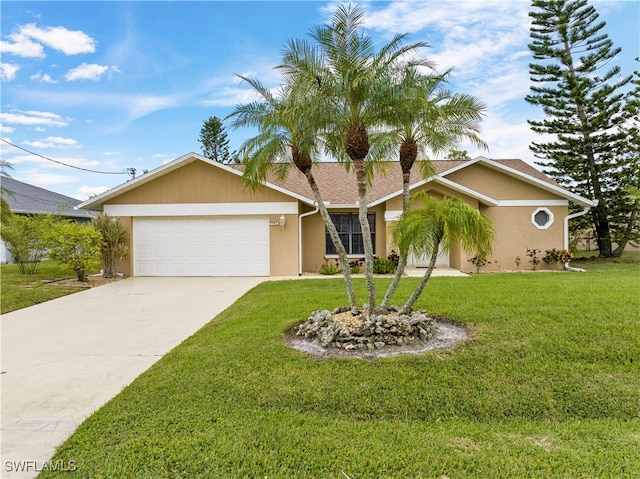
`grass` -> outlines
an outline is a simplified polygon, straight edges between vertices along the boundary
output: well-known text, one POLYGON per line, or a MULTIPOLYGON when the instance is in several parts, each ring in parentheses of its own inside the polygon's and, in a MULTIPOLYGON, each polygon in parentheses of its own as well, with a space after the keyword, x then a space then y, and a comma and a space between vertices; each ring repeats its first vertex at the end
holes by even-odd
POLYGON ((19 272, 17 264, 0 265, 0 286, 1 290, 0 313, 4 314, 9 312, 27 307, 79 291, 79 288, 46 285, 46 282, 58 279, 76 277, 72 269, 55 261, 44 261, 38 266, 37 273, 30 275, 23 275, 19 272))
MULTIPOLYGON (((454 350, 374 360, 341 359, 315 360, 282 344, 282 334, 314 309, 337 306, 345 301, 340 279, 269 282, 257 287, 157 363, 82 424, 57 453, 53 460, 75 461, 78 471, 65 473, 65 477, 206 478, 429 478, 434 477, 623 478, 640 476, 640 271, 637 254, 632 262, 588 262, 588 273, 485 274, 464 278, 433 278, 419 305, 434 314, 471 325, 476 337, 454 350)), ((406 280, 398 294, 404 297, 418 279, 406 280)), ((356 281, 361 296, 365 295, 363 281, 356 281)), ((380 293, 389 280, 378 281, 380 293)), ((41 478, 56 476, 43 471, 41 478)))
MULTIPOLYGON (((345 302, 341 279, 264 282, 159 361, 81 425, 73 436, 60 447, 53 460, 75 461, 77 471, 64 473, 66 478, 369 478, 487 478, 491 477, 564 478, 628 478, 640 476, 640 263, 625 263, 590 262, 587 273, 483 274, 465 278, 433 278, 419 304, 434 314, 471 325, 476 337, 454 350, 371 360, 345 359, 315 360, 282 344, 282 334, 314 310, 339 305, 345 302)), ((406 280, 397 294, 404 297, 419 279, 406 280)), ((363 280, 355 281, 361 297, 365 295, 363 280)), ((390 280, 381 278, 377 283, 381 292, 390 280)), ((41 477, 55 477, 55 472, 42 472, 41 477)))

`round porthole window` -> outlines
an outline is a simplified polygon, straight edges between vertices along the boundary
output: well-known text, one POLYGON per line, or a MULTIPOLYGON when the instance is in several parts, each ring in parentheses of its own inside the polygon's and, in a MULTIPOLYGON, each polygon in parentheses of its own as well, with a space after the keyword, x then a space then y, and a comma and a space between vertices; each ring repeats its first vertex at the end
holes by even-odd
POLYGON ((532 213, 532 223, 539 229, 547 229, 553 224, 554 220, 554 216, 552 212, 546 208, 539 208, 532 213))

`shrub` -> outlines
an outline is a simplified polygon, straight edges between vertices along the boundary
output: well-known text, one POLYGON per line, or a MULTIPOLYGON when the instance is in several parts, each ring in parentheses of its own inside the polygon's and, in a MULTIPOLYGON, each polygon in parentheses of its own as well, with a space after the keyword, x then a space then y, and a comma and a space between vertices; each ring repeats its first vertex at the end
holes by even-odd
POLYGON ((47 251, 47 235, 59 219, 51 215, 34 215, 30 216, 12 215, 7 222, 2 225, 1 232, 1 236, 7 245, 7 249, 13 257, 21 274, 35 274, 40 261, 45 258, 47 251))
POLYGON ((350 272, 353 274, 358 274, 362 272, 362 267, 364 260, 362 259, 357 259, 359 260, 354 260, 349 262, 350 272))
POLYGON ((118 218, 114 218, 103 212, 92 220, 92 226, 102 235, 101 250, 100 250, 102 261, 103 277, 108 278, 112 278, 116 276, 118 268, 129 252, 126 245, 127 241, 127 234, 122 221, 118 218))
POLYGON ((469 262, 476 266, 476 273, 479 273, 481 267, 491 263, 491 262, 487 261, 487 259, 486 254, 482 253, 477 253, 467 261, 469 262))
POLYGON ((540 249, 532 249, 526 248, 526 255, 530 257, 529 261, 532 265, 533 270, 535 271, 540 262, 538 255, 541 251, 540 249))
POLYGON ((59 261, 71 267, 75 273, 79 281, 86 281, 86 270, 99 266, 99 258, 102 241, 102 236, 97 230, 91 227, 80 225, 74 222, 59 222, 53 227, 48 236, 48 241, 51 249, 49 254, 51 258, 59 261))
POLYGON ((324 263, 321 267, 319 271, 319 274, 326 275, 334 275, 339 273, 340 269, 337 263, 336 264, 328 263, 324 263))
POLYGON ((542 260, 547 264, 558 263, 567 263, 571 261, 574 257, 573 253, 564 249, 560 250, 553 248, 553 249, 545 251, 545 255, 542 260))
POLYGON ((390 255, 386 258, 389 260, 393 262, 395 268, 393 269, 397 268, 399 261, 399 256, 395 250, 392 250, 390 255))
POLYGON ((388 258, 383 258, 375 257, 373 263, 373 274, 389 274, 394 272, 396 268, 394 261, 388 258))

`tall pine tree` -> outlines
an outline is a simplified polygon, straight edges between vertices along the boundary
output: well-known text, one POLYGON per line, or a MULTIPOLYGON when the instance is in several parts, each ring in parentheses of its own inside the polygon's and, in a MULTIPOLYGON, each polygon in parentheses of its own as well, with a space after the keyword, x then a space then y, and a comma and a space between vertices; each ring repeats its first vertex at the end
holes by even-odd
POLYGON ((235 162, 229 152, 227 133, 220 119, 214 116, 204 122, 200 132, 199 140, 204 156, 217 162, 226 164, 235 162))
POLYGON ((577 194, 597 200, 599 204, 591 211, 591 223, 601 257, 622 255, 623 247, 637 229, 636 216, 632 212, 635 205, 626 191, 637 175, 638 159, 630 150, 631 144, 627 139, 634 122, 632 108, 624 108, 629 97, 625 95, 624 88, 631 80, 631 76, 621 77, 618 65, 605 70, 620 51, 602 30, 605 26, 595 9, 584 0, 533 0, 532 22, 529 47, 537 63, 530 64, 531 79, 534 83, 526 100, 532 104, 541 106, 546 116, 542 121, 529 121, 533 131, 554 136, 556 141, 533 143, 530 147, 547 174, 577 194), (619 245, 614 251, 613 243, 619 245))

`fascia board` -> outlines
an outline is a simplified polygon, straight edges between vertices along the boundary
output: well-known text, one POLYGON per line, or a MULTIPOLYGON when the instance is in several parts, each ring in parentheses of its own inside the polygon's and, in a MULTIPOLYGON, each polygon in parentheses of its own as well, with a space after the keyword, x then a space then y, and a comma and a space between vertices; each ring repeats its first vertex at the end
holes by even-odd
MULTIPOLYGON (((464 186, 442 177, 442 175, 432 176, 415 183, 410 186, 410 191, 431 182, 437 183, 448 187, 457 192, 463 193, 490 206, 496 206, 500 203, 496 200, 464 186)), ((399 190, 395 192, 377 200, 369 204, 370 207, 376 206, 385 202, 393 198, 403 194, 403 190, 399 190)))
POLYGON ((434 182, 441 184, 461 193, 465 194, 487 205, 492 206, 499 206, 499 201, 495 199, 469 188, 447 179, 439 176, 434 179, 434 182))

